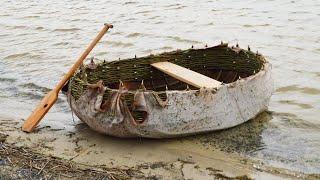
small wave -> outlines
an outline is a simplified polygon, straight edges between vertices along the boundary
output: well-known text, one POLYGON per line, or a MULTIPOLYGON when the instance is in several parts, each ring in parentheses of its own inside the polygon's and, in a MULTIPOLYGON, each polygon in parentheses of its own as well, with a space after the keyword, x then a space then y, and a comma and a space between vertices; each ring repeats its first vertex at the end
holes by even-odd
POLYGON ((35 28, 37 29, 35 30, 43 30, 45 28, 40 26, 35 28))
POLYGON ((31 54, 27 52, 25 53, 19 53, 10 55, 5 57, 4 59, 15 59, 28 56, 31 54))
MULTIPOLYGON (((25 101, 23 100, 26 99, 31 100, 29 99, 37 100, 41 100, 46 94, 46 93, 50 91, 50 89, 45 87, 43 87, 36 85, 33 83, 28 83, 23 85, 4 87, 6 88, 1 89, 1 92, 5 92, 5 94, 4 95, 0 93, 0 97, 9 98, 18 98, 20 102, 21 101, 25 101)), ((60 96, 57 100, 56 104, 58 104, 65 103, 65 102, 60 96)))
POLYGON ((10 34, 0 34, 0 37, 3 37, 10 36, 10 34))
POLYGON ((303 88, 301 88, 301 92, 306 94, 315 95, 320 94, 320 90, 315 88, 311 88, 305 87, 303 88))
POLYGON ((180 5, 182 6, 172 7, 165 9, 166 10, 177 10, 182 9, 188 6, 180 5))
POLYGON ((31 99, 42 99, 44 95, 45 94, 38 94, 34 92, 21 92, 15 96, 18 96, 16 97, 22 98, 20 97, 31 99))
POLYGON ((125 19, 126 22, 131 21, 135 21, 136 19, 137 18, 129 17, 131 18, 125 19))
POLYGON ((134 45, 131 43, 125 43, 117 41, 108 41, 108 42, 111 46, 118 47, 130 47, 134 45))
POLYGON ((300 50, 300 51, 304 50, 303 46, 299 47, 292 46, 288 46, 286 47, 292 49, 296 50, 300 50))
POLYGON ((184 39, 176 36, 167 36, 167 38, 171 39, 177 42, 181 42, 188 43, 198 44, 202 42, 200 42, 195 40, 184 39))
POLYGON ((162 6, 164 7, 169 7, 178 6, 182 5, 178 3, 177 4, 173 4, 162 6))
POLYGON ((57 28, 59 29, 55 29, 52 31, 59 32, 71 32, 81 30, 78 28, 57 28))
POLYGON ((82 21, 84 19, 72 19, 71 22, 82 21))
POLYGON ((33 15, 29 16, 22 17, 26 19, 38 18, 41 17, 36 15, 33 15))
POLYGON ((104 56, 108 54, 108 52, 99 52, 98 54, 97 52, 95 56, 104 56))
POLYGON ((21 86, 19 87, 26 88, 34 90, 36 89, 37 90, 41 90, 43 92, 48 92, 52 89, 50 89, 46 87, 40 86, 33 83, 28 83, 24 84, 18 86, 21 86))
POLYGON ((277 112, 272 112, 272 116, 274 117, 278 117, 282 120, 279 123, 283 125, 283 126, 287 128, 291 127, 305 129, 316 129, 316 130, 320 129, 320 124, 316 124, 311 122, 309 122, 305 120, 300 118, 296 115, 291 113, 277 112))
POLYGON ((293 12, 290 12, 290 14, 309 14, 311 12, 307 11, 297 11, 293 12))
MULTIPOLYGON (((43 11, 39 12, 35 12, 35 14, 48 14, 48 12, 46 11, 43 11)), ((51 13, 52 13, 52 12, 51 11, 51 13)))
POLYGON ((122 35, 123 33, 118 31, 114 32, 114 31, 110 33, 113 35, 122 35))
POLYGON ((161 50, 172 50, 174 48, 169 46, 165 46, 158 49, 161 50))
POLYGON ((271 35, 274 37, 282 39, 289 38, 294 38, 297 36, 285 35, 275 34, 277 35, 271 35))
POLYGON ((212 22, 202 25, 205 26, 211 26, 215 24, 212 22))
POLYGON ((17 25, 15 26, 9 26, 10 28, 15 29, 25 29, 29 27, 22 25, 17 25))
POLYGON ((138 2, 130 1, 126 2, 125 1, 124 5, 135 4, 139 3, 138 2))
POLYGON ((71 44, 67 42, 61 42, 53 44, 55 46, 63 46, 71 44))
POLYGON ((246 24, 242 26, 248 28, 255 27, 265 27, 270 26, 270 24, 266 24, 254 25, 246 24))
POLYGON ((257 26, 266 27, 271 25, 267 23, 266 24, 256 25, 257 26))
POLYGON ((241 10, 251 10, 253 8, 244 7, 246 8, 241 8, 241 10))
POLYGON ((153 24, 163 24, 165 22, 161 21, 158 21, 153 24))
POLYGON ((134 14, 145 14, 151 12, 150 10, 147 10, 143 11, 137 12, 134 14))
POLYGON ((16 81, 16 79, 10 78, 6 78, 0 77, 0 82, 7 82, 11 83, 16 81))
POLYGON ((292 100, 280 100, 279 102, 283 104, 294 105, 298 106, 303 109, 311 109, 314 107, 311 105, 303 103, 299 103, 292 100))
POLYGON ((147 50, 143 50, 141 51, 145 54, 152 54, 153 50, 151 49, 145 49, 147 50))
POLYGON ((4 59, 9 60, 15 60, 21 58, 37 59, 40 59, 41 57, 41 55, 28 53, 18 53, 20 54, 16 54, 10 55, 4 58, 4 59))
POLYGON ((151 5, 145 4, 140 4, 142 5, 137 5, 137 7, 149 7, 151 5))
POLYGON ((129 38, 141 36, 143 35, 140 33, 139 33, 135 32, 137 33, 131 33, 126 36, 127 37, 129 38))
POLYGON ((157 16, 153 16, 149 18, 147 18, 151 20, 159 18, 161 16, 155 15, 157 16))
POLYGON ((302 93, 312 95, 316 95, 320 94, 320 90, 315 88, 307 87, 299 87, 296 85, 290 85, 292 86, 288 86, 282 87, 277 89, 276 92, 283 93, 289 92, 293 92, 297 91, 302 93))
MULTIPOLYGON (((39 100, 43 99, 46 94, 46 92, 42 93, 37 92, 33 91, 29 92, 21 91, 19 91, 19 93, 15 95, 16 97, 20 98, 31 99, 35 100, 39 100)), ((66 102, 60 97, 58 97, 57 102, 56 100, 55 104, 62 104, 66 102)))

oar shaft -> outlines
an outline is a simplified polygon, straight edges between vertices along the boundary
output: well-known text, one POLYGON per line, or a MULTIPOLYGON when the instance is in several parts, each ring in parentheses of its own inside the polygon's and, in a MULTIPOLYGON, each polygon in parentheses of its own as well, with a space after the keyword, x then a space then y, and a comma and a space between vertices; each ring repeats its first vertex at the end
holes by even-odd
POLYGON ((113 26, 109 24, 105 24, 104 27, 99 33, 96 37, 82 54, 77 60, 75 63, 68 72, 64 75, 63 79, 59 82, 55 88, 55 90, 59 92, 63 87, 67 81, 71 78, 78 68, 82 65, 84 60, 91 51, 100 40, 103 36, 108 30, 109 28, 113 28, 113 26))
POLYGON ((58 97, 59 92, 65 84, 73 75, 76 71, 82 64, 84 60, 94 47, 108 30, 108 29, 113 27, 112 25, 106 24, 105 24, 103 28, 96 37, 78 59, 68 72, 64 75, 63 79, 59 82, 55 88, 46 95, 24 123, 22 127, 22 130, 26 132, 31 132, 37 125, 49 110, 56 101, 58 97))

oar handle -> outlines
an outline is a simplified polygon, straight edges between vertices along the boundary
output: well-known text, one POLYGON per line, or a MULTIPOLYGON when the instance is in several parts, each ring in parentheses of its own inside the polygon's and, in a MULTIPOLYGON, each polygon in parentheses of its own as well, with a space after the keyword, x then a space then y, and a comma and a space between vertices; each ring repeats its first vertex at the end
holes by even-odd
POLYGON ((100 40, 103 36, 108 30, 109 28, 113 28, 113 25, 105 23, 103 28, 96 37, 90 44, 87 48, 82 54, 71 68, 64 76, 62 80, 58 83, 54 90, 58 92, 61 90, 66 83, 73 75, 76 71, 83 63, 84 60, 95 46, 100 40))

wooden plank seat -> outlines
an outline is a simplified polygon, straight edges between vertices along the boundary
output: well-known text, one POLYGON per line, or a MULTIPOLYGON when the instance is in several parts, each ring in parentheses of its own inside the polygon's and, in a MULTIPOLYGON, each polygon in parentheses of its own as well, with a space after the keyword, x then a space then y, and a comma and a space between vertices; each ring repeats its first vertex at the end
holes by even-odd
POLYGON ((170 62, 157 62, 150 65, 157 69, 170 76, 195 87, 200 88, 204 87, 207 88, 218 88, 222 84, 221 82, 201 74, 178 65, 174 64, 170 62))

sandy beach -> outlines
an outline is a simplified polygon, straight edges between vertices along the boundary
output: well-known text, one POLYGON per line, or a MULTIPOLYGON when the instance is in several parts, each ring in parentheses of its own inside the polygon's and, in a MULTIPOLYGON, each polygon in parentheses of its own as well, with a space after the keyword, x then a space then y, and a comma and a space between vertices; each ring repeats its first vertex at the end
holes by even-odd
POLYGON ((198 137, 190 137, 174 139, 155 140, 147 139, 122 139, 105 136, 92 131, 85 124, 81 123, 77 124, 75 131, 67 131, 63 129, 52 129, 50 126, 42 127, 35 132, 28 134, 20 131, 22 120, 18 120, 2 117, 0 120, 1 136, 0 157, 2 169, 0 172, 1 176, 11 178, 17 177, 24 178, 32 177, 37 178, 41 177, 46 178, 72 178, 76 179, 80 177, 90 178, 99 177, 113 177, 116 179, 126 179, 130 178, 143 179, 212 179, 216 178, 237 179, 267 179, 271 178, 276 179, 281 179, 286 178, 290 179, 306 177, 311 178, 316 178, 316 175, 307 175, 300 173, 283 169, 270 167, 257 160, 249 159, 227 149, 225 151, 212 146, 211 142, 203 144, 207 135, 201 135, 198 137), (49 169, 58 165, 66 168, 63 169, 52 170, 49 169), (91 175, 83 174, 85 171, 94 173, 91 175), (24 161, 31 162, 23 165, 24 161), (53 163, 45 166, 47 162, 53 163))

